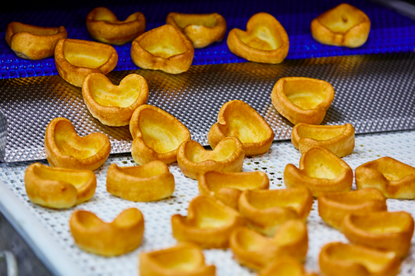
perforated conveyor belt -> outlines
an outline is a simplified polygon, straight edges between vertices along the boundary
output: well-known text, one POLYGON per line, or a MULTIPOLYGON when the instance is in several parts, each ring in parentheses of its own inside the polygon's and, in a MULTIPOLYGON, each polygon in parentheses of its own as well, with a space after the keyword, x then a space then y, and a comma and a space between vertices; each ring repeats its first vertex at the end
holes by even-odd
MULTIPOLYGON (((387 54, 332 57, 301 60, 287 60, 278 65, 269 65, 253 63, 242 63, 194 66, 187 72, 179 75, 170 75, 159 71, 143 70, 115 71, 107 75, 116 85, 126 74, 135 73, 142 75, 148 81, 150 93, 148 103, 159 107, 172 114, 188 127, 192 135, 192 139, 207 146, 207 134, 212 124, 216 122, 217 114, 220 108, 225 102, 235 99, 243 100, 257 110, 269 123, 275 131, 275 140, 290 139, 292 124, 278 114, 271 102, 271 90, 278 79, 290 76, 301 76, 326 80, 332 84, 336 93, 334 101, 327 114, 323 124, 339 124, 350 123, 354 125, 357 134, 364 133, 415 129, 415 99, 414 95, 415 81, 415 53, 392 53, 387 54)), ((127 127, 110 127, 103 125, 91 116, 82 99, 81 89, 68 84, 59 76, 20 78, 0 80, 0 107, 6 115, 8 122, 8 130, 5 162, 35 160, 45 158, 43 146, 45 128, 50 121, 57 116, 65 117, 72 121, 79 135, 83 136, 93 132, 102 132, 109 136, 112 146, 112 153, 129 153, 132 140, 127 127)))

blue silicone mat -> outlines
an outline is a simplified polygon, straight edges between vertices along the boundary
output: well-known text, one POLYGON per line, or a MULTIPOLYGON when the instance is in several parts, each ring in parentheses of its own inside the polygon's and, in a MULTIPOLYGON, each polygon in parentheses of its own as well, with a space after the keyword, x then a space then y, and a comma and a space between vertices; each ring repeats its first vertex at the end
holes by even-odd
MULTIPOLYGON (((238 0, 206 1, 123 1, 72 1, 65 6, 36 6, 34 3, 31 9, 15 9, 11 11, 0 12, 0 26, 3 38, 0 43, 0 79, 24 77, 58 75, 53 57, 38 61, 25 60, 18 57, 11 51, 4 39, 5 30, 9 22, 14 21, 40 26, 56 27, 62 25, 67 29, 69 38, 92 40, 86 29, 85 22, 86 16, 91 9, 100 6, 106 6, 116 14, 119 20, 123 20, 130 14, 137 11, 144 13, 147 22, 146 31, 165 24, 165 19, 168 13, 172 11, 186 13, 203 13, 218 12, 226 18, 228 27, 227 32, 234 27, 245 29, 248 19, 257 12, 268 12, 277 18, 287 31, 290 41, 290 50, 286 59, 301 59, 317 57, 370 54, 413 51, 415 46, 415 21, 393 10, 374 2, 361 0, 345 1, 322 0, 316 1, 303 1, 299 0, 281 1, 242 1, 238 0), (329 9, 334 7, 343 2, 347 2, 357 7, 365 12, 371 20, 371 31, 367 42, 361 47, 354 49, 323 45, 313 40, 310 31, 310 24, 312 19, 329 9)), ((192 65, 220 64, 227 63, 247 62, 246 60, 231 53, 228 48, 225 37, 224 41, 215 43, 203 49, 196 49, 192 65)), ((114 71, 139 69, 132 61, 130 56, 131 42, 121 46, 115 46, 119 56, 118 63, 114 71)))

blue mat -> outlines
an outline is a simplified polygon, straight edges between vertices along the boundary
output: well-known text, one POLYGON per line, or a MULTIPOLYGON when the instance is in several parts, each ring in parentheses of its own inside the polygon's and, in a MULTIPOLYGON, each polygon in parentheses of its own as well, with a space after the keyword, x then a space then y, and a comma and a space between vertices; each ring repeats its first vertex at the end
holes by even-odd
MULTIPOLYGON (((85 24, 85 17, 91 9, 104 4, 116 14, 119 20, 123 20, 130 14, 139 10, 145 15, 147 23, 146 31, 165 24, 165 19, 168 13, 172 11, 186 13, 204 13, 217 12, 224 16, 227 21, 228 31, 233 28, 245 29, 248 19, 257 12, 268 12, 277 18, 287 31, 290 41, 290 50, 286 59, 301 59, 319 57, 350 55, 362 55, 369 54, 413 51, 415 46, 415 21, 393 10, 369 1, 346 1, 365 12, 371 20, 371 30, 368 41, 361 47, 354 49, 324 45, 317 42, 312 38, 310 31, 310 24, 313 18, 345 1, 322 0, 316 1, 293 0, 287 1, 225 1, 161 1, 155 0, 140 3, 136 1, 119 1, 78 3, 75 1, 71 6, 41 8, 28 10, 7 12, 0 15, 0 26, 3 31, 0 35, 4 36, 5 30, 9 22, 14 21, 40 26, 56 27, 62 25, 67 29, 69 38, 92 40, 87 31, 85 24)), ((4 40, 0 41, 0 79, 39 76, 58 75, 53 57, 38 61, 25 60, 17 57, 4 40)), ((196 49, 192 65, 200 65, 245 62, 247 61, 231 53, 226 45, 226 37, 222 42, 214 43, 203 49, 196 49)), ((118 64, 114 70, 130 70, 139 69, 132 61, 130 56, 131 42, 121 46, 114 46, 119 56, 118 64)))

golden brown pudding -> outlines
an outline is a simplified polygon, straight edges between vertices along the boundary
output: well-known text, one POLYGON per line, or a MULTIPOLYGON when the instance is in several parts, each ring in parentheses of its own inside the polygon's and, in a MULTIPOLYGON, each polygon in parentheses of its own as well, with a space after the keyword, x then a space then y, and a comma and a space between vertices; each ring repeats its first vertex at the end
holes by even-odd
POLYGON ((12 22, 8 24, 5 35, 5 40, 18 57, 33 60, 38 60, 50 57, 54 55, 55 47, 59 40, 67 37, 67 32, 64 26, 56 27, 43 27, 26 24, 18 22, 12 22))
POLYGON ((252 16, 247 23, 246 32, 237 28, 232 29, 228 34, 227 43, 230 51, 236 55, 251 61, 263 63, 277 64, 282 62, 288 54, 289 48, 289 38, 284 28, 277 19, 270 14, 264 12, 260 12, 252 16))
POLYGON ((225 35, 227 26, 226 21, 221 15, 217 13, 203 14, 189 14, 172 12, 168 14, 166 19, 166 23, 171 25, 175 27, 181 31, 192 41, 194 48, 203 48, 217 41, 221 41, 225 35))

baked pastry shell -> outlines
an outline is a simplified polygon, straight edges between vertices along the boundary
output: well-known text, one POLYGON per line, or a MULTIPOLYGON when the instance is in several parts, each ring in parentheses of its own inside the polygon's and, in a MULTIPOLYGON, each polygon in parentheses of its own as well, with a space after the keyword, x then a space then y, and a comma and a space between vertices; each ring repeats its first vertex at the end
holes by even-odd
POLYGON ((131 48, 131 57, 134 63, 140 68, 145 69, 160 70, 172 74, 179 74, 188 70, 192 63, 194 55, 194 48, 191 41, 178 29, 168 24, 167 24, 141 34, 140 36, 133 40, 131 48), (167 47, 170 51, 165 51, 167 47))
POLYGON ((131 153, 134 160, 137 164, 142 165, 155 160, 159 160, 167 164, 176 162, 178 149, 180 144, 191 139, 190 131, 179 120, 169 113, 155 106, 144 104, 139 107, 134 111, 130 121, 129 128, 131 134, 133 138, 131 153))
POLYGON ((67 32, 64 26, 56 27, 43 27, 26 24, 18 22, 12 22, 7 25, 5 36, 5 40, 18 57, 31 60, 38 60, 50 57, 54 55, 55 46, 59 40, 67 37, 67 32))
POLYGON ((162 162, 157 160, 148 163, 142 166, 119 167, 114 163, 110 165, 107 172, 106 187, 108 192, 115 196, 117 196, 127 200, 134 201, 144 202, 160 200, 169 197, 173 194, 175 187, 175 183, 173 174, 169 170, 168 166, 162 162))
POLYGON ((296 188, 269 190, 248 190, 243 192, 240 197, 238 207, 240 214, 248 220, 250 228, 251 228, 266 236, 273 236, 280 226, 287 221, 294 219, 305 221, 310 213, 313 202, 313 196, 307 188, 301 187, 296 188))
POLYGON ((193 140, 189 140, 182 143, 179 147, 177 153, 177 160, 179 167, 184 175, 193 179, 197 179, 198 175, 202 174, 208 171, 233 172, 241 172, 245 155, 242 144, 237 137, 226 137, 218 143, 214 150, 207 150, 197 142, 193 140))
POLYGON ((308 248, 308 237, 306 225, 302 220, 289 220, 281 225, 272 238, 262 236, 262 235, 246 227, 241 227, 233 231, 233 232, 230 238, 230 247, 236 260, 243 265, 256 270, 260 270, 264 268, 273 261, 284 256, 291 256, 301 261, 304 261, 308 248))
POLYGON ((237 28, 232 29, 228 34, 227 43, 230 51, 236 55, 254 62, 276 64, 281 63, 287 56, 289 49, 289 38, 284 28, 277 19, 270 14, 261 12, 252 16, 248 21, 246 27, 246 32, 237 28), (271 42, 264 42, 263 37, 266 36, 271 42))
POLYGON ((364 276, 371 275, 394 276, 398 275, 401 261, 394 252, 385 252, 372 249, 358 245, 354 245, 337 242, 333 242, 325 245, 321 250, 319 257, 319 265, 322 273, 327 276, 344 276, 349 275, 364 276))
POLYGON ((217 119, 217 123, 213 124, 208 133, 208 141, 211 147, 215 148, 220 141, 226 137, 231 136, 237 137, 243 145, 246 156, 249 156, 263 154, 267 152, 271 146, 274 138, 274 132, 267 122, 265 120, 256 110, 246 103, 240 100, 232 100, 224 104, 219 111, 217 119))
POLYGON ((142 242, 144 231, 144 218, 140 210, 132 207, 121 212, 112 222, 108 223, 104 222, 93 213, 85 210, 77 210, 72 213, 69 222, 70 230, 76 244, 83 250, 99 255, 108 257, 121 255, 134 250, 139 247, 142 242))
POLYGON ((330 151, 321 147, 312 147, 300 157, 299 168, 292 164, 287 164, 284 171, 284 181, 286 188, 303 186, 309 188, 315 198, 322 194, 336 192, 346 192, 351 190, 353 179, 353 172, 349 165, 330 151))
POLYGON ((378 159, 365 163, 356 168, 355 173, 356 186, 359 189, 371 187, 379 189, 387 198, 406 199, 415 199, 415 168, 390 157, 383 157, 378 159))
POLYGON ((177 214, 173 215, 171 219, 172 230, 174 238, 180 242, 192 242, 204 248, 228 248, 230 235, 234 229, 246 225, 246 220, 238 212, 212 197, 209 196, 199 195, 192 200, 188 207, 188 213, 187 217, 177 214))
POLYGON ((261 270, 257 276, 265 276, 284 275, 307 276, 317 276, 317 274, 310 272, 306 272, 304 268, 302 263, 298 260, 292 257, 288 256, 284 256, 270 262, 268 266, 261 270))
POLYGON ((216 275, 216 269, 214 265, 206 265, 202 249, 198 246, 192 243, 182 242, 172 247, 154 251, 141 253, 139 256, 139 272, 141 276, 155 276, 159 275, 178 276, 212 276, 216 275))
POLYGON ((95 73, 99 73, 106 74, 113 70, 116 66, 118 61, 118 55, 115 49, 110 45, 102 43, 84 40, 74 39, 66 39, 60 39, 56 45, 54 54, 56 67, 59 74, 64 80, 77 87, 81 87, 88 74, 95 73))
POLYGON ((293 127, 291 135, 291 141, 294 147, 299 150, 302 154, 311 148, 317 146, 323 147, 331 151, 339 157, 343 157, 351 154, 355 146, 355 128, 349 123, 342 125, 318 125, 299 123, 293 127))
POLYGON ((386 199, 380 191, 374 188, 367 188, 365 189, 345 192, 322 194, 318 197, 318 211, 320 216, 324 221, 335 229, 340 230, 344 219, 349 214, 364 214, 374 212, 387 211, 386 199))
POLYGON ((96 118, 103 124, 110 126, 124 126, 129 124, 133 112, 140 106, 147 103, 149 92, 146 80, 141 76, 137 74, 130 74, 123 78, 119 84, 120 85, 114 85, 103 73, 92 73, 85 78, 82 87, 82 93, 83 99, 88 109, 94 118, 96 118))
POLYGON ((145 31, 146 23, 145 16, 140 12, 136 12, 130 15, 123 21, 118 20, 115 14, 109 9, 105 7, 96 7, 89 12, 86 18, 86 26, 91 37, 101 42, 116 45, 122 45, 136 38, 145 31))
POLYGON ((397 256, 403 258, 408 254, 411 245, 411 241, 414 231, 414 221, 411 215, 406 212, 401 211, 397 212, 372 212, 364 214, 348 214, 344 219, 341 230, 348 240, 356 244, 384 251, 391 251, 395 252, 397 256))
POLYGON ((312 20, 311 25, 311 32, 314 39, 323 44, 338 46, 343 46, 353 48, 360 47, 367 41, 371 26, 371 22, 368 16, 364 12, 357 8, 346 3, 342 3, 334 8, 327 11, 312 20))
POLYGON ((199 194, 212 196, 224 203, 226 205, 235 209, 238 209, 238 201, 242 192, 246 190, 269 189, 269 179, 266 173, 260 171, 248 172, 229 172, 209 171, 199 175, 197 179, 198 181, 199 194))
POLYGON ((193 44, 193 48, 203 48, 217 41, 222 41, 225 35, 227 27, 226 21, 223 16, 217 13, 201 14, 188 14, 182 13, 172 12, 167 15, 166 23, 171 25, 175 27, 181 31, 190 39, 193 44))
POLYGON ((80 170, 84 169, 89 170, 94 170, 100 167, 107 159, 111 151, 111 145, 107 135, 100 133, 93 133, 83 137, 78 136, 74 126, 67 118, 57 117, 48 124, 45 135, 44 146, 47 160, 52 167, 59 167, 71 169, 76 169, 80 170))
POLYGON ((335 93, 331 84, 323 80, 303 77, 286 77, 278 80, 274 86, 271 95, 271 99, 274 106, 279 113, 295 125, 300 123, 313 124, 317 125, 322 123, 327 112, 334 99, 335 93))
POLYGON ((69 208, 87 201, 94 196, 97 184, 95 173, 89 170, 77 170, 45 166, 37 162, 28 166, 25 172, 24 180, 26 192, 30 200, 34 203, 45 207, 59 209, 69 208))

